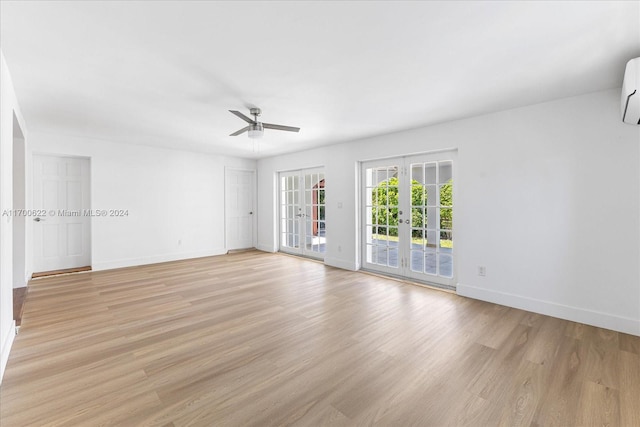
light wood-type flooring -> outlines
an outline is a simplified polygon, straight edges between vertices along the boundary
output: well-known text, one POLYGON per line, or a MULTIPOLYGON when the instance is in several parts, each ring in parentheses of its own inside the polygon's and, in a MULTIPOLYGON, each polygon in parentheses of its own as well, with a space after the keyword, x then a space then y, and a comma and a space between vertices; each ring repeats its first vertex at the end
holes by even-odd
POLYGON ((32 281, 20 331, 15 340, 1 390, 1 426, 256 426, 285 425, 316 426, 430 426, 458 425, 481 426, 640 426, 640 338, 463 297, 367 274, 334 269, 313 261, 256 251, 123 269, 46 278, 32 281))

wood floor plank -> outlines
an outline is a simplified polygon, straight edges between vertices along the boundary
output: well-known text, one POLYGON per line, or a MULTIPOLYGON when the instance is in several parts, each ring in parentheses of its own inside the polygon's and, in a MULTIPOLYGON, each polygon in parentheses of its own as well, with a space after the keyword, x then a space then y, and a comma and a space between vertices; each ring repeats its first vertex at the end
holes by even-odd
POLYGON ((589 381, 584 381, 576 417, 576 425, 583 426, 615 426, 620 425, 619 391, 607 386, 589 381))
POLYGON ((43 278, 31 282, 19 334, 15 339, 0 392, 0 426, 11 427, 60 425, 77 426, 112 425, 151 426, 370 426, 452 425, 456 426, 519 425, 544 426, 598 425, 623 426, 640 425, 640 338, 467 298, 373 275, 336 269, 319 263, 289 256, 249 251, 226 255, 120 269, 43 278))
POLYGON ((625 351, 640 355, 640 340, 638 340, 638 337, 623 333, 619 333, 619 349, 625 351))
POLYGON ((534 335, 530 344, 524 356, 528 360, 537 364, 549 366, 550 362, 555 359, 560 346, 564 339, 563 327, 562 326, 565 321, 547 316, 543 316, 536 324, 532 325, 535 331, 534 335))
POLYGON ((588 351, 585 368, 585 380, 594 382, 616 390, 620 389, 619 378, 619 368, 618 357, 620 353, 618 339, 618 333, 598 328, 590 328, 590 336, 588 351))
POLYGON ((532 328, 516 323, 507 340, 507 344, 498 349, 491 361, 481 369, 477 371, 476 377, 471 383, 469 387, 470 391, 485 399, 496 402, 503 401, 509 397, 508 394, 511 390, 512 379, 516 374, 524 358, 529 341, 532 328))
POLYGON ((571 426, 576 425, 576 414, 581 398, 585 376, 585 365, 589 343, 576 339, 568 339, 562 342, 556 357, 548 367, 551 371, 551 379, 544 391, 544 399, 537 407, 532 426, 571 426))
POLYGON ((531 425, 537 407, 541 399, 544 397, 542 392, 545 387, 546 378, 544 366, 540 364, 524 361, 513 377, 512 386, 502 401, 504 405, 500 419, 500 426, 508 427, 525 426, 531 425))
POLYGON ((640 355, 624 351, 621 351, 618 358, 620 383, 619 396, 620 400, 619 404, 620 410, 620 425, 627 426, 640 426, 640 411, 637 409, 640 398, 638 391, 638 384, 640 384, 640 355))

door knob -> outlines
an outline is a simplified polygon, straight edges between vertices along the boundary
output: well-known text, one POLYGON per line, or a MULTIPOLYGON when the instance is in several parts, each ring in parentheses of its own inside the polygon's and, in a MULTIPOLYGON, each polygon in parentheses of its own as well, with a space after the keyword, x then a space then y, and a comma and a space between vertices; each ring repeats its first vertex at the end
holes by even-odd
POLYGON ((250 210, 249 215, 252 215, 254 213, 251 211, 250 210))
POLYGON ((33 221, 38 222, 46 220, 39 217, 37 217, 33 219, 35 220, 33 221))

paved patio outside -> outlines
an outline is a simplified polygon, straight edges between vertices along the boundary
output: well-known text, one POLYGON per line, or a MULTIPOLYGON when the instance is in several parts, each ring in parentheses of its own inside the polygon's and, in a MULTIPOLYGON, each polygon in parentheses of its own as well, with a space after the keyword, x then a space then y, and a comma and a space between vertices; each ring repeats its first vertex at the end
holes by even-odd
MULTIPOLYGON (((398 242, 392 241, 373 239, 372 259, 370 262, 382 265, 388 265, 392 267, 398 267, 398 242)), ((423 251, 421 244, 412 243, 411 248, 411 262, 410 266, 412 271, 423 272, 430 274, 436 274, 437 270, 436 267, 437 257, 435 248, 430 252, 423 251)), ((447 277, 452 277, 453 265, 452 248, 440 248, 440 254, 439 259, 440 265, 440 276, 447 277)))

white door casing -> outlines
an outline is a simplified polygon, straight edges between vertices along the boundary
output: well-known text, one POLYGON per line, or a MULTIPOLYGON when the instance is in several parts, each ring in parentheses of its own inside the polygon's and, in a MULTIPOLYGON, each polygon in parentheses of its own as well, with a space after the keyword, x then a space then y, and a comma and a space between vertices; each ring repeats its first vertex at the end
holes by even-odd
POLYGON ((283 252, 319 259, 324 259, 326 244, 325 191, 325 178, 323 168, 311 168, 302 170, 282 172, 279 173, 279 249, 283 252))
POLYGON ((450 288, 455 288, 456 278, 453 223, 453 191, 455 180, 455 150, 430 154, 410 156, 366 162, 362 164, 362 268, 392 275, 405 277, 450 288))
POLYGON ((255 190, 255 171, 227 168, 225 171, 225 195, 226 249, 229 250, 250 248, 255 247, 254 227, 255 217, 254 208, 255 190))
POLYGON ((91 217, 86 213, 90 208, 90 164, 88 158, 65 157, 43 155, 33 155, 33 214, 27 219, 33 221, 34 251, 34 271, 39 272, 90 266, 91 262, 91 217))

